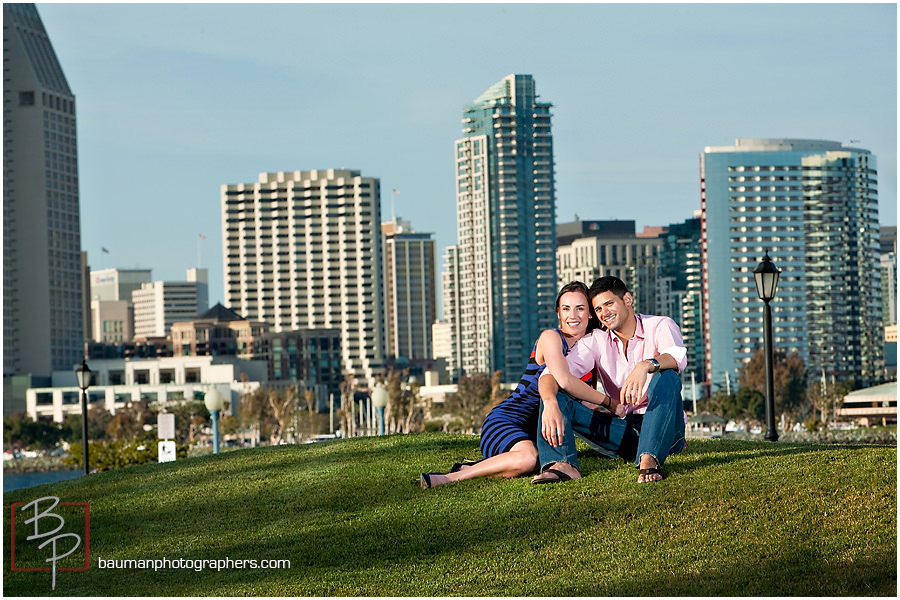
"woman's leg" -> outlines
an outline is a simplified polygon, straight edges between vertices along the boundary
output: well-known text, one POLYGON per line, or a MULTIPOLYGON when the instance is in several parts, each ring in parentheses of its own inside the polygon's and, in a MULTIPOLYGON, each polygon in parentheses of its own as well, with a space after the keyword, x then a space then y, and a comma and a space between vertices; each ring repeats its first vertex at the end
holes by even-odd
POLYGON ((518 442, 508 451, 483 460, 473 465, 464 467, 460 471, 453 473, 430 475, 431 486, 480 477, 505 477, 509 478, 518 477, 534 473, 538 468, 538 453, 535 444, 529 440, 523 440, 518 442))

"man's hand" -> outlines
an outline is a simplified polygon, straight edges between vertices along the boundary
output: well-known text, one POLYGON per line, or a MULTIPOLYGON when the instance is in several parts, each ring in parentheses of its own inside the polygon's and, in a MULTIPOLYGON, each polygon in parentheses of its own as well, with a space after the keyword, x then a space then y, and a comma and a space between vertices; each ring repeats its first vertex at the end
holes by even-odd
POLYGON ((623 404, 628 404, 632 406, 636 406, 640 403, 645 383, 646 383, 650 368, 650 364, 646 361, 640 361, 624 381, 620 391, 620 398, 623 404))
POLYGON ((555 401, 544 401, 541 426, 541 432, 542 436, 551 446, 556 447, 560 446, 563 442, 564 430, 564 421, 557 402, 555 401))

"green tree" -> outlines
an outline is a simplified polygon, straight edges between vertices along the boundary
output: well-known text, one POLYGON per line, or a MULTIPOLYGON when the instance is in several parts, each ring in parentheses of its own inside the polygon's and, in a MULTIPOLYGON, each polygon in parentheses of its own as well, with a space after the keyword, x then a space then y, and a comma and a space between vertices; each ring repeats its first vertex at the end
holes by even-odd
MULTIPOLYGON (((154 462, 157 460, 158 452, 156 444, 143 440, 120 439, 114 441, 110 440, 90 441, 88 447, 88 457, 89 465, 92 470, 103 471, 154 462)), ((76 442, 71 445, 69 455, 63 459, 63 463, 81 466, 82 462, 82 442, 76 442)), ((182 445, 176 445, 176 458, 182 459, 187 457, 187 447, 182 445)))
POLYGON ((207 423, 210 417, 203 401, 194 399, 182 402, 170 403, 166 405, 166 412, 174 414, 175 418, 175 438, 176 444, 189 445, 193 443, 198 437, 200 429, 207 423))
POLYGON ((720 389, 713 398, 709 399, 706 409, 727 419, 748 423, 764 421, 765 415, 765 405, 764 396, 759 392, 748 387, 741 387, 736 394, 728 394, 720 389))
MULTIPOLYGON (((103 405, 99 404, 95 404, 88 407, 88 440, 98 440, 107 438, 107 428, 113 417, 111 413, 107 411, 103 405)), ((68 442, 81 442, 82 438, 82 426, 80 414, 70 414, 65 417, 64 423, 69 433, 68 442)))
POLYGON ((67 430, 61 424, 39 420, 35 421, 23 413, 4 417, 4 445, 8 448, 17 447, 35 450, 48 450, 56 447, 63 438, 67 430))

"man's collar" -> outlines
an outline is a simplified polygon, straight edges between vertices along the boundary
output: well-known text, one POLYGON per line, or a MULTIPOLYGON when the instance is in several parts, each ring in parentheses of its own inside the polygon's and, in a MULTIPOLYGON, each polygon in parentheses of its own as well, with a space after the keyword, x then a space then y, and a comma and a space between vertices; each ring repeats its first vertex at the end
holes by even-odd
MULTIPOLYGON (((634 313, 635 319, 636 320, 635 331, 631 339, 644 339, 644 330, 642 322, 641 315, 634 313)), ((617 343, 623 341, 612 330, 608 329, 602 330, 609 336, 611 340, 617 343)))
POLYGON ((636 313, 635 312, 636 325, 634 337, 642 339, 644 338, 644 330, 642 322, 642 316, 636 313))

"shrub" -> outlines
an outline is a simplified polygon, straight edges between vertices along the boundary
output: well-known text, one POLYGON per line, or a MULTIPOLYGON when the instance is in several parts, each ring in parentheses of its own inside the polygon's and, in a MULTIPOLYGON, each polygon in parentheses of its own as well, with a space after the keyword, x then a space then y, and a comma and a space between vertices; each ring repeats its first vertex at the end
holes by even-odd
MULTIPOLYGON (((120 440, 115 442, 99 441, 89 441, 89 467, 101 471, 143 464, 156 461, 158 453, 157 444, 148 440, 120 440)), ((70 444, 70 455, 64 459, 65 464, 82 465, 82 446, 80 442, 70 444)), ((176 458, 187 458, 187 446, 177 445, 176 450, 176 458)))

